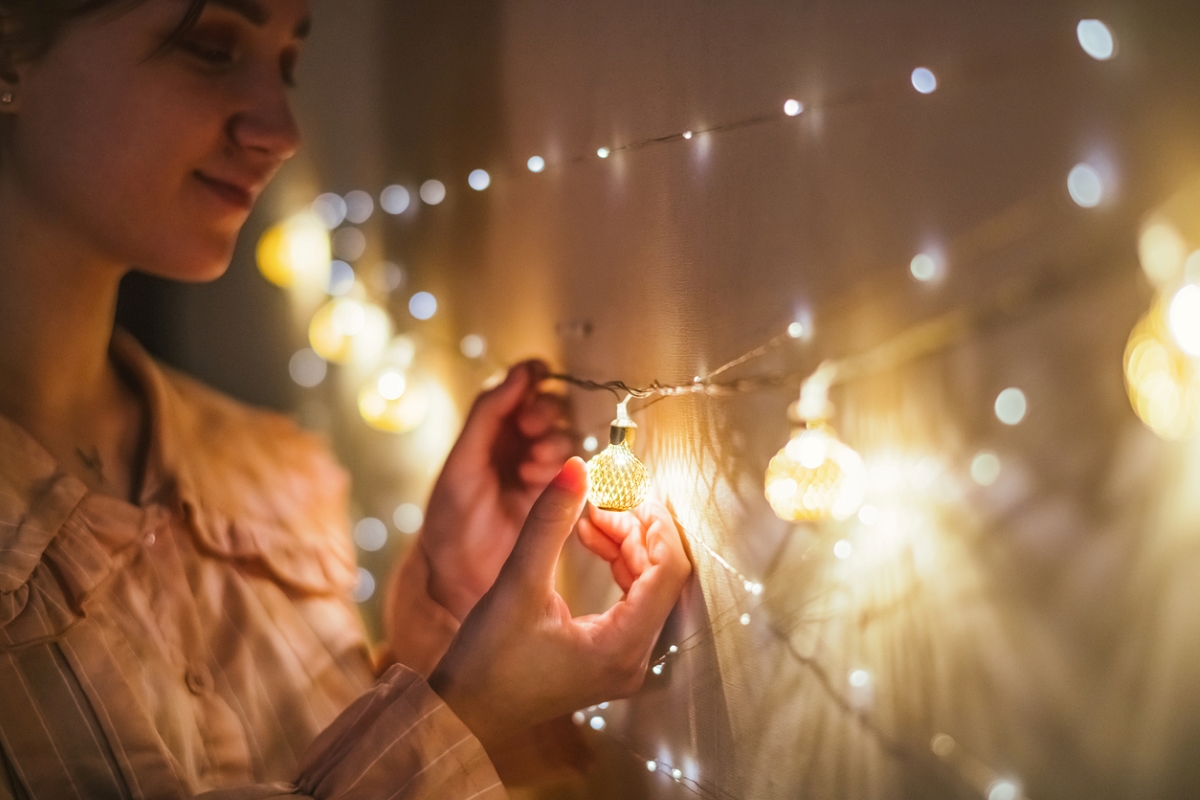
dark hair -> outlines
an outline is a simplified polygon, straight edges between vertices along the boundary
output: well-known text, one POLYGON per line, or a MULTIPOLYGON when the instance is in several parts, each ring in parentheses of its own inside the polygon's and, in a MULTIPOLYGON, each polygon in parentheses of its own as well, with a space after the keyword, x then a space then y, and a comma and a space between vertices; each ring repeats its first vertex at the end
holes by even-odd
MULTIPOLYGON (((0 0, 0 77, 11 79, 11 68, 17 64, 34 60, 45 54, 53 45, 66 26, 75 21, 106 10, 117 11, 123 6, 128 9, 146 0, 0 0)), ((206 5, 208 0, 190 0, 188 7, 179 24, 164 41, 158 52, 171 48, 193 27, 206 5)))

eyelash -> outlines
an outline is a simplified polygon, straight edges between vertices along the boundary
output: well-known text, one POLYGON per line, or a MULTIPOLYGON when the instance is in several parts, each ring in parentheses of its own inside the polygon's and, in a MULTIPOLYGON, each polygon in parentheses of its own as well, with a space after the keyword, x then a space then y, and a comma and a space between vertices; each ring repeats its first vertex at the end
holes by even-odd
MULTIPOLYGON (((200 42, 185 40, 180 43, 183 49, 212 67, 221 68, 231 65, 235 59, 232 50, 207 45, 200 42)), ((294 72, 294 57, 285 57, 281 62, 281 77, 284 83, 290 88, 294 88, 296 84, 294 72)))

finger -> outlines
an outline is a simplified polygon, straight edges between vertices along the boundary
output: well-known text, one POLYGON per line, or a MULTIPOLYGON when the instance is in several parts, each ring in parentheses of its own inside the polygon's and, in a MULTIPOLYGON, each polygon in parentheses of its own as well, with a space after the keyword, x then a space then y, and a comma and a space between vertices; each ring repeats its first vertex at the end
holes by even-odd
POLYGON ((621 559, 621 551, 618 545, 598 530, 587 517, 583 515, 578 522, 576 529, 581 542, 587 549, 609 562, 621 559))
POLYGON ((683 587, 691 573, 691 565, 687 558, 679 532, 671 519, 655 518, 647 532, 651 563, 627 590, 625 597, 596 620, 598 634, 612 639, 610 644, 618 650, 629 649, 652 645, 676 602, 683 587))
POLYGON ((626 563, 619 559, 612 562, 610 566, 613 577, 615 581, 624 593, 628 593, 635 581, 635 577, 630 570, 626 563))
POLYGON ((592 505, 588 511, 589 519, 595 524, 597 528, 614 541, 620 543, 629 537, 637 535, 643 530, 643 523, 637 516, 628 512, 621 512, 604 510, 592 505))
POLYGON ((462 433, 455 447, 455 455, 486 463, 493 445, 504 423, 523 403, 530 389, 549 372, 546 366, 542 361, 532 360, 513 365, 505 380, 497 387, 478 396, 469 414, 462 433))
POLYGON ((516 418, 518 429, 525 437, 537 438, 553 430, 564 428, 569 417, 566 399, 559 395, 543 393, 537 395, 521 409, 516 418))
POLYGON ((544 490, 532 507, 512 552, 496 582, 519 593, 526 593, 536 598, 553 591, 553 579, 561 549, 579 517, 585 502, 588 485, 586 468, 580 459, 572 457, 544 490))

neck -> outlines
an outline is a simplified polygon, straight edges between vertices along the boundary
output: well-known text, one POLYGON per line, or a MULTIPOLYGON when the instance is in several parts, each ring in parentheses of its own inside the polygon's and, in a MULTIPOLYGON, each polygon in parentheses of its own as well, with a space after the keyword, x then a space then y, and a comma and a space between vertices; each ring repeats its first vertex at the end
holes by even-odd
POLYGON ((122 267, 95 254, 46 215, 37 213, 33 204, 20 202, 11 183, 0 179, 0 334, 0 413, 24 428, 67 468, 97 489, 108 477, 88 473, 87 458, 82 468, 76 453, 112 452, 128 439, 131 395, 107 357, 122 267))

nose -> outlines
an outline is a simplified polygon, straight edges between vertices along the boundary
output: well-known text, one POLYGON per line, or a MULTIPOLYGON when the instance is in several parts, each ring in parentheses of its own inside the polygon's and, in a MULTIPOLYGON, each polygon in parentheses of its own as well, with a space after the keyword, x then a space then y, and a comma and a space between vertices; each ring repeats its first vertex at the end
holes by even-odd
POLYGON ((296 120, 292 112, 288 94, 279 77, 277 73, 273 77, 265 76, 252 82, 239 109, 230 119, 228 125, 228 136, 236 146, 281 162, 292 157, 300 147, 301 137, 296 120))

